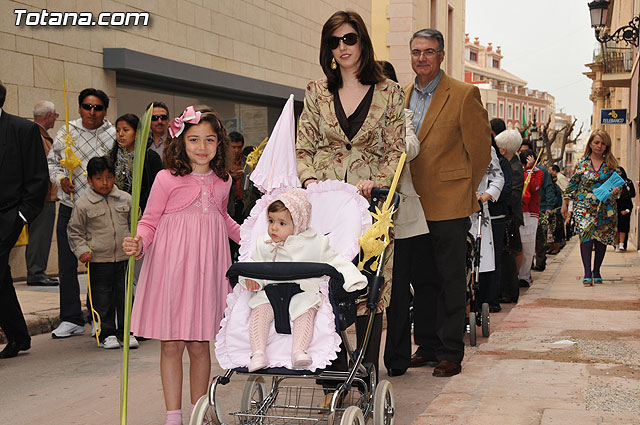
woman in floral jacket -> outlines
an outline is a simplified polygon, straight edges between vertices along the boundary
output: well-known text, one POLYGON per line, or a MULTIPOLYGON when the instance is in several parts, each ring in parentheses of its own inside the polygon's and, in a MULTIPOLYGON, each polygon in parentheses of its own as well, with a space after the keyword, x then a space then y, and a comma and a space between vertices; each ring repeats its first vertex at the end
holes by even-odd
POLYGON ((591 286, 595 283, 602 283, 600 268, 606 252, 607 245, 613 245, 616 239, 617 219, 616 199, 621 189, 614 188, 611 195, 605 202, 599 202, 592 190, 599 187, 617 170, 618 164, 611 151, 611 138, 605 130, 596 130, 590 135, 583 159, 579 161, 564 193, 562 212, 563 217, 567 217, 569 201, 574 200, 573 215, 581 242, 581 255, 584 268, 584 274, 583 285, 591 286), (595 255, 593 269, 591 265, 591 255, 595 245, 595 255))
MULTIPOLYGON (((375 61, 372 44, 363 20, 357 13, 340 11, 333 14, 323 26, 320 51, 320 64, 327 78, 307 84, 303 111, 300 117, 297 136, 297 154, 299 178, 305 188, 319 180, 335 179, 356 185, 363 196, 369 197, 373 187, 390 187, 401 154, 405 151, 405 140, 404 92, 399 85, 383 76, 381 68, 375 61)), ((390 243, 384 267, 385 284, 382 289, 372 333, 365 360, 377 366, 382 326, 382 312, 389 304, 391 289, 391 278, 393 249, 390 243)), ((356 326, 359 344, 363 337, 366 326, 366 317, 361 317, 356 326)), ((359 315, 367 313, 365 305, 358 308, 359 315)))

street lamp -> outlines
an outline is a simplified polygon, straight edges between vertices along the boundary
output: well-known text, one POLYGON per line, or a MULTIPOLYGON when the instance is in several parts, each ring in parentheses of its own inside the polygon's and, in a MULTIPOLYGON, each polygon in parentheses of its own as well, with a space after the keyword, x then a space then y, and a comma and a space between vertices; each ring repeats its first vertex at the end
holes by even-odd
POLYGON ((638 48, 638 40, 640 17, 634 16, 628 25, 620 27, 611 35, 607 34, 601 35, 602 29, 606 26, 608 13, 609 1, 607 0, 596 0, 589 3, 588 4, 591 20, 591 27, 595 29, 595 38, 601 43, 605 43, 609 41, 613 41, 617 42, 624 41, 628 44, 631 44, 638 48))

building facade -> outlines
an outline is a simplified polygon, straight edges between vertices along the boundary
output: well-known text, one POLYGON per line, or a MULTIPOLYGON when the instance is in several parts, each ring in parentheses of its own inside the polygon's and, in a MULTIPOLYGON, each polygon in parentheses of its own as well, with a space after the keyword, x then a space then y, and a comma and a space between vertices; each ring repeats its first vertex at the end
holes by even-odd
POLYGON ((409 41, 413 33, 421 29, 430 28, 439 30, 443 35, 445 43, 445 57, 442 67, 447 74, 459 80, 463 80, 463 46, 465 22, 465 0, 371 0, 372 18, 372 39, 377 59, 390 61, 396 70, 399 82, 403 86, 413 81, 415 76, 412 70, 409 45, 409 41))
MULTIPOLYGON (((324 22, 338 9, 358 11, 371 31, 372 0, 350 0, 340 3, 324 0, 310 2, 294 0, 167 0, 54 1, 26 0, 19 2, 4 0, 0 2, 0 76, 8 90, 4 111, 31 119, 33 107, 38 100, 49 100, 55 103, 61 118, 50 132, 53 136, 64 122, 63 84, 66 80, 69 88, 70 120, 78 117, 76 98, 82 89, 92 87, 104 90, 111 99, 107 117, 112 122, 123 113, 134 113, 140 116, 150 101, 162 101, 168 104, 172 118, 190 104, 208 104, 217 110, 229 130, 243 133, 248 144, 257 144, 270 133, 289 95, 294 93, 297 111, 301 110, 306 86, 309 80, 323 78, 319 62, 320 33, 324 22), (127 13, 148 14, 146 25, 144 19, 124 25, 116 19, 127 13), (108 26, 78 24, 87 13, 96 21, 108 12, 108 26), (68 20, 66 26, 52 26, 51 15, 64 13, 68 20)), ((13 249, 11 264, 15 277, 26 276, 23 248, 13 249)), ((54 240, 49 263, 49 272, 56 273, 57 257, 54 240)))
MULTIPOLYGON (((605 129, 611 137, 613 154, 638 189, 640 175, 640 151, 638 144, 640 138, 639 89, 639 63, 638 48, 623 41, 610 41, 605 43, 601 43, 594 49, 592 62, 585 65, 589 70, 584 73, 593 83, 590 98, 593 104, 592 129, 605 129), (625 124, 601 124, 601 113, 602 109, 627 109, 627 119, 625 124)), ((600 33, 612 34, 619 28, 629 25, 634 16, 640 15, 640 0, 616 0, 609 1, 606 26, 600 33)), ((639 233, 637 204, 634 199, 634 209, 632 213, 629 240, 638 248, 639 233)))
POLYGON ((555 98, 547 92, 529 89, 526 81, 510 73, 502 68, 503 55, 500 46, 494 47, 490 42, 484 47, 476 36, 472 42, 469 35, 465 33, 464 46, 464 80, 471 84, 477 85, 480 90, 484 104, 490 119, 497 118, 503 119, 509 128, 519 128, 523 124, 528 125, 535 121, 537 125, 546 124, 549 118, 551 128, 555 127, 555 98))

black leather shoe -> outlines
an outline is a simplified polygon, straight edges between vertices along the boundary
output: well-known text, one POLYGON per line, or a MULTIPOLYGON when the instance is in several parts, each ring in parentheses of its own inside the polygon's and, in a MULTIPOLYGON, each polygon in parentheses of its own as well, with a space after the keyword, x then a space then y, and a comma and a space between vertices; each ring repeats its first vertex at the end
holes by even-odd
POLYGON ((492 313, 497 313, 501 311, 502 310, 501 306, 490 306, 489 308, 489 312, 492 313))
POLYGON ((530 283, 525 280, 520 279, 519 282, 519 286, 522 287, 526 288, 530 287, 530 283))
POLYGON ((461 371, 461 366, 459 363, 455 363, 447 360, 443 360, 436 365, 432 374, 435 377, 450 377, 459 374, 461 371))
POLYGON ((58 280, 56 279, 48 278, 46 279, 41 281, 33 282, 27 282, 28 287, 29 286, 58 286, 59 284, 58 280))
POLYGON ((15 341, 10 341, 0 353, 0 358, 5 358, 3 359, 9 358, 16 357, 19 351, 25 351, 30 349, 30 339, 23 343, 18 343, 15 341))
POLYGON ((434 367, 438 362, 437 358, 433 357, 434 358, 429 358, 423 357, 417 353, 414 353, 411 357, 410 363, 410 367, 419 367, 423 366, 434 367))
POLYGON ((545 270, 546 268, 546 266, 542 265, 538 266, 538 265, 534 266, 533 265, 532 270, 533 270, 541 272, 545 270))
POLYGON ((407 369, 388 369, 387 372, 389 377, 393 377, 400 376, 405 374, 407 369))

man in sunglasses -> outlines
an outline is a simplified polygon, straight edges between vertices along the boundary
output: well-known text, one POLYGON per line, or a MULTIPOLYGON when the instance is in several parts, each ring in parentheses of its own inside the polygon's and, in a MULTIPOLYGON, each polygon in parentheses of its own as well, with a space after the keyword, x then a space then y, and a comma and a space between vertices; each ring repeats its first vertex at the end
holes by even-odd
MULTIPOLYGON (((169 110, 166 104, 160 101, 155 101, 151 103, 154 105, 152 113, 152 118, 148 143, 148 148, 156 152, 162 159, 165 145, 169 138, 168 130, 169 124, 169 110)), ((149 108, 150 103, 145 110, 149 108)))
POLYGON ((93 88, 83 89, 78 97, 80 118, 69 122, 69 132, 74 142, 73 151, 82 163, 71 174, 61 166, 60 162, 65 156, 65 146, 66 126, 63 125, 56 135, 51 149, 47 157, 50 177, 59 187, 58 196, 60 200, 56 230, 58 254, 60 297, 60 313, 61 323, 52 333, 52 338, 64 338, 85 333, 85 320, 82 314, 77 273, 78 261, 68 245, 67 227, 75 203, 88 187, 88 183, 85 172, 88 161, 93 157, 108 155, 115 142, 115 127, 105 118, 109 104, 109 97, 101 90, 93 88))
POLYGON ((433 377, 448 377, 460 373, 464 350, 466 291, 466 237, 470 227, 470 215, 479 209, 476 192, 491 160, 491 131, 486 111, 483 106, 478 88, 451 78, 439 68, 445 57, 443 36, 438 30, 424 29, 413 34, 409 45, 413 70, 416 74, 415 82, 406 87, 406 107, 414 111, 413 124, 421 145, 420 153, 411 163, 413 182, 422 204, 430 233, 416 237, 414 247, 410 252, 416 253, 415 262, 423 266, 422 278, 414 283, 414 339, 418 348, 411 358, 410 365, 414 367, 429 365, 434 366, 433 377))

